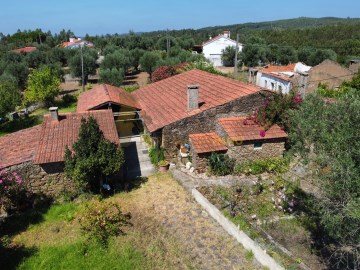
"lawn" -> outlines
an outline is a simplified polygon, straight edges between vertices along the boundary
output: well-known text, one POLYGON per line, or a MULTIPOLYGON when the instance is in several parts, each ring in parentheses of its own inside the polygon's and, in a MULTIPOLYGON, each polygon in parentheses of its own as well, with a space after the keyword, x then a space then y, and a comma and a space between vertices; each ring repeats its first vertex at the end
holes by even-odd
MULTIPOLYGON (((72 202, 68 202, 61 204, 54 204, 50 206, 30 211, 8 218, 0 227, 0 261, 1 269, 107 269, 194 269, 190 256, 181 251, 181 243, 150 218, 145 220, 143 216, 137 216, 134 211, 132 221, 133 225, 124 229, 126 234, 121 236, 111 238, 108 247, 106 248, 95 242, 87 240, 81 233, 80 229, 79 218, 83 213, 89 197, 72 202)), ((105 200, 119 203, 125 213, 138 197, 133 192, 117 194, 105 200)))
MULTIPOLYGON (((24 129, 29 128, 42 123, 43 119, 43 115, 49 113, 48 108, 40 108, 35 111, 31 113, 28 117, 25 117, 17 119, 0 124, 0 136, 2 136, 24 129)), ((64 105, 63 101, 56 105, 59 106, 59 112, 61 113, 72 112, 76 112, 76 110, 77 102, 75 101, 64 105)))

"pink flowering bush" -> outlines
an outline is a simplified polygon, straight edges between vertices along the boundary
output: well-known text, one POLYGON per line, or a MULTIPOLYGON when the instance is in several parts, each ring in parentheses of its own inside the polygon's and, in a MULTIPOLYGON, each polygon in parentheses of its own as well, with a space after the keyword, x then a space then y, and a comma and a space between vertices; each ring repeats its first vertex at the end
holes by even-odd
POLYGON ((12 208, 15 208, 18 202, 22 197, 24 193, 23 183, 23 179, 15 172, 10 172, 3 170, 0 169, 0 206, 3 210, 7 211, 12 208))
POLYGON ((301 96, 296 93, 283 94, 281 93, 274 93, 272 96, 265 100, 264 104, 257 110, 253 112, 253 115, 248 117, 257 123, 265 128, 264 134, 260 131, 260 136, 264 135, 266 130, 270 128, 272 125, 277 124, 284 130, 287 131, 289 128, 289 110, 297 110, 301 106, 302 102, 301 96))
POLYGON ((151 78, 152 82, 156 82, 170 77, 175 75, 176 74, 176 70, 174 67, 170 66, 161 66, 156 69, 155 69, 151 75, 151 78))

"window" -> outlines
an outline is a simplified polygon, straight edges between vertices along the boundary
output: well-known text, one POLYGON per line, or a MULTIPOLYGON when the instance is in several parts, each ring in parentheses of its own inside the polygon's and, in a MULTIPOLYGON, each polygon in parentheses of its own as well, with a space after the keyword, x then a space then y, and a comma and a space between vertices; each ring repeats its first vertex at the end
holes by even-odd
POLYGON ((255 142, 254 145, 254 150, 261 150, 262 148, 263 143, 261 142, 255 142))
POLYGON ((267 80, 265 80, 265 89, 267 86, 267 80))
POLYGON ((275 85, 272 81, 271 85, 271 89, 274 90, 275 85))
POLYGON ((282 86, 280 84, 278 87, 278 91, 282 92, 282 86))

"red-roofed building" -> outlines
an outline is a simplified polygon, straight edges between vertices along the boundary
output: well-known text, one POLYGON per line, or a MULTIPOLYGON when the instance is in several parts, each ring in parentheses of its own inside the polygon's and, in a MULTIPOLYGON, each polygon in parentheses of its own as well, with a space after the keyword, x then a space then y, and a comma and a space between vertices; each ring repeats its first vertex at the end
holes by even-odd
POLYGON ((106 139, 114 143, 119 144, 119 140, 113 118, 113 113, 109 110, 97 110, 99 111, 94 111, 78 113, 67 113, 57 116, 58 120, 53 120, 53 117, 49 115, 45 115, 41 131, 39 135, 40 136, 39 143, 34 160, 34 164, 43 164, 60 162, 64 162, 64 156, 66 145, 71 149, 73 143, 77 141, 82 119, 91 116, 95 118, 106 139))
POLYGON ((150 132, 151 136, 166 149, 166 157, 172 157, 176 151, 176 141, 184 144, 189 141, 189 134, 204 133, 214 132, 216 127, 216 118, 223 116, 244 116, 251 113, 263 104, 264 100, 271 93, 267 91, 262 91, 259 87, 221 76, 198 70, 191 70, 160 81, 145 86, 133 92, 141 107, 141 114, 146 130, 150 132))
POLYGON ((114 117, 118 133, 120 137, 126 137, 140 134, 143 130, 142 121, 139 116, 139 111, 141 107, 136 97, 130 93, 121 88, 106 84, 100 84, 87 91, 80 94, 77 105, 77 112, 81 112, 105 109, 110 109, 114 112, 114 117))
POLYGON ((13 52, 20 53, 29 53, 37 50, 37 48, 35 47, 23 47, 25 48, 21 48, 13 50, 13 52))
POLYGON ((293 87, 301 85, 303 79, 302 75, 306 76, 311 67, 305 65, 299 62, 283 66, 268 65, 258 70, 251 69, 251 75, 249 81, 254 82, 259 86, 267 89, 276 91, 287 94, 293 87))
POLYGON ((229 149, 228 154, 239 161, 244 160, 249 160, 264 159, 272 157, 282 157, 285 150, 285 142, 288 135, 276 124, 272 126, 267 130, 247 117, 236 117, 232 118, 222 118, 218 119, 220 136, 228 139, 225 139, 226 144, 229 149))
POLYGON ((196 168, 197 172, 202 173, 206 171, 207 164, 207 160, 211 154, 211 153, 216 152, 221 153, 225 153, 228 149, 222 139, 215 133, 204 133, 200 134, 189 134, 189 138, 192 149, 191 148, 192 158, 192 164, 194 168, 196 168))
POLYGON ((102 110, 87 112, 58 114, 57 108, 53 108, 51 115, 45 115, 43 124, 7 135, 0 138, 0 168, 4 168, 7 170, 14 170, 20 174, 25 180, 25 184, 28 190, 37 193, 42 193, 51 196, 57 196, 61 192, 65 190, 73 190, 75 186, 72 180, 66 178, 63 172, 63 164, 66 145, 71 149, 73 143, 77 140, 81 123, 82 117, 86 118, 91 115, 95 118, 104 134, 105 138, 119 145, 119 140, 114 121, 112 112, 109 110, 102 110))

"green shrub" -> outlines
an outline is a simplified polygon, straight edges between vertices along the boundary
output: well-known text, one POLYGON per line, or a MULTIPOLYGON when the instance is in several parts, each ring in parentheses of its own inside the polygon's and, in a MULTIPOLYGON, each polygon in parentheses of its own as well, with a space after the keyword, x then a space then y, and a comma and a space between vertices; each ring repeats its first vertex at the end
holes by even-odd
POLYGON ((235 160, 229 157, 228 155, 224 154, 216 153, 212 153, 208 160, 208 165, 209 163, 211 173, 218 176, 224 176, 233 173, 235 164, 235 160))
POLYGON ((245 161, 235 166, 235 173, 238 174, 254 174, 252 175, 260 174, 265 172, 272 173, 283 173, 287 171, 289 166, 289 161, 288 159, 280 158, 270 158, 263 160, 249 161, 245 161))
POLYGON ((80 224, 82 233, 86 235, 89 239, 93 239, 97 242, 107 247, 108 241, 110 236, 116 236, 124 234, 122 227, 132 225, 129 221, 131 218, 131 213, 123 214, 120 208, 117 204, 110 202, 105 202, 95 201, 89 204, 80 219, 80 224))
POLYGON ((77 101, 77 97, 73 95, 69 94, 65 94, 62 98, 62 102, 63 104, 61 105, 66 106, 67 106, 77 101))
POLYGON ((149 150, 149 155, 151 163, 155 165, 158 165, 158 162, 165 159, 164 150, 163 148, 156 149, 155 147, 151 147, 149 150))

